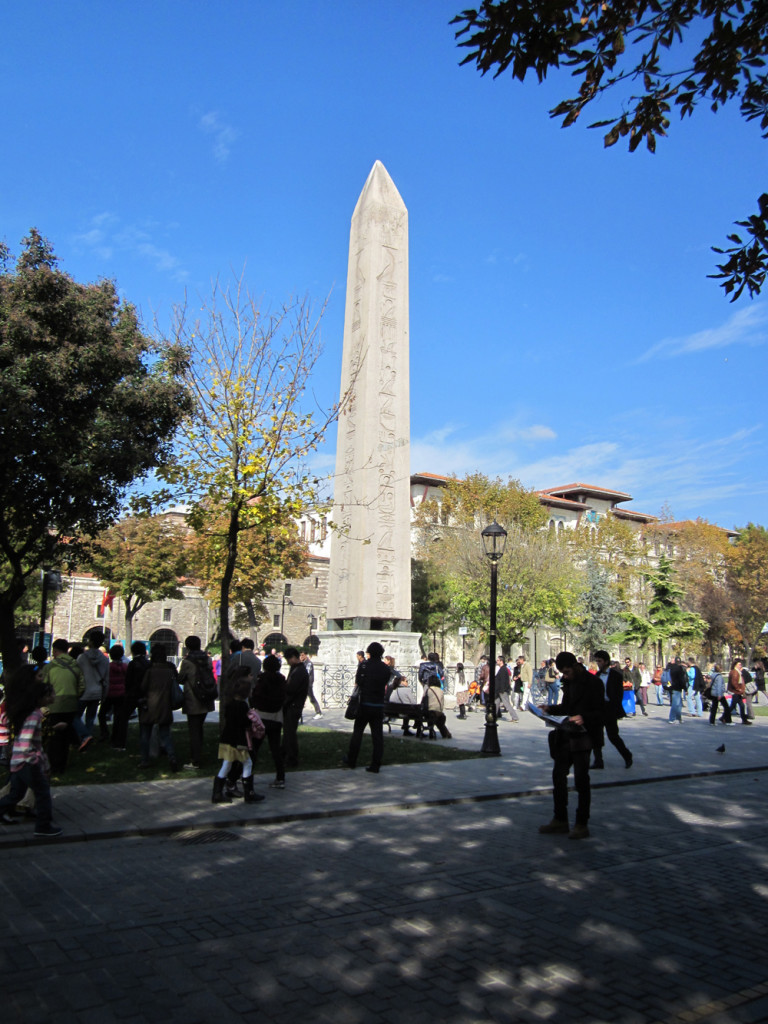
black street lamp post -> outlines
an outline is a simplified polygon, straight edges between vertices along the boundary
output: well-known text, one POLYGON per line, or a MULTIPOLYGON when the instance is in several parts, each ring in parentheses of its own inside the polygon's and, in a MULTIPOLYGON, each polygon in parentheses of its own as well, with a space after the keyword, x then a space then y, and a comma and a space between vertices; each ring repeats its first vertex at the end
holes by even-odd
POLYGON ((490 625, 489 634, 489 689, 485 720, 485 733, 481 751, 484 756, 500 756, 495 698, 496 650, 497 580, 498 563, 503 556, 507 533, 495 520, 492 524, 486 527, 481 533, 485 555, 491 562, 490 625))
POLYGON ((285 631, 284 625, 285 609, 286 605, 293 608, 293 602, 288 595, 290 592, 289 585, 285 585, 282 599, 281 616, 281 620, 280 625, 281 633, 287 643, 287 637, 285 631))

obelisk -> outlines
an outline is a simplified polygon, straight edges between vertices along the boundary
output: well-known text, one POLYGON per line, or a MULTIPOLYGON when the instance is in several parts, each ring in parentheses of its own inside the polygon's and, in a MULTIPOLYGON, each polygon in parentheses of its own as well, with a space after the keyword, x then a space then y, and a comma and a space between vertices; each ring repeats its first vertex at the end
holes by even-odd
POLYGON ((341 395, 351 391, 352 399, 338 423, 334 502, 327 613, 328 633, 321 636, 322 658, 333 661, 347 660, 371 638, 380 640, 389 653, 398 652, 404 665, 417 661, 418 635, 411 634, 410 524, 408 212, 383 163, 376 160, 358 200, 351 221, 342 362, 341 395))

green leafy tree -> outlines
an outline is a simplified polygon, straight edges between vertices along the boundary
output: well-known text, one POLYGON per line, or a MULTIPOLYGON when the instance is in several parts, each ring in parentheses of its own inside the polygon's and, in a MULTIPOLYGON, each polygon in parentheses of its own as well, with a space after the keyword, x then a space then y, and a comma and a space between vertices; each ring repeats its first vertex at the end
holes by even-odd
POLYGON ((508 532, 505 553, 498 566, 497 634, 503 653, 508 655, 513 644, 522 642, 531 628, 543 622, 559 623, 571 619, 580 587, 580 576, 566 545, 544 528, 546 514, 535 492, 525 489, 516 481, 491 480, 481 474, 473 474, 465 480, 451 479, 442 492, 442 501, 423 502, 415 512, 419 557, 429 562, 431 575, 441 580, 449 599, 456 621, 463 619, 485 636, 489 623, 489 563, 483 552, 480 532, 495 517, 508 532))
POLYGON ((677 582, 682 590, 681 603, 684 609, 700 615, 707 624, 703 637, 703 649, 712 660, 721 660, 723 645, 731 642, 733 629, 733 596, 727 578, 727 559, 729 547, 728 532, 700 518, 696 520, 657 525, 652 534, 663 542, 672 541, 674 553, 673 558, 677 582))
MULTIPOLYGON (((617 100, 618 112, 588 126, 605 129, 605 147, 626 138, 630 152, 644 142, 650 152, 655 152, 657 138, 667 136, 673 107, 683 117, 692 115, 700 102, 715 111, 733 100, 747 121, 757 121, 764 139, 768 133, 768 77, 763 70, 768 49, 768 9, 764 3, 739 0, 574 0, 555 3, 550 0, 483 0, 478 9, 467 9, 453 19, 460 46, 470 49, 462 64, 474 62, 483 75, 494 69, 494 78, 507 71, 522 82, 531 70, 541 83, 551 70, 566 66, 579 84, 576 94, 561 101, 550 112, 552 117, 563 117, 563 127, 573 125, 587 106, 598 103, 610 92, 617 100)), ((729 235, 730 247, 714 249, 727 257, 713 276, 720 279, 726 293, 738 298, 746 287, 752 296, 760 292, 768 267, 768 193, 758 198, 758 212, 738 224, 744 233, 729 235)))
POLYGON ((568 532, 565 536, 575 558, 585 566, 593 564, 606 570, 606 577, 614 588, 619 602, 636 603, 642 599, 643 570, 647 565, 647 554, 642 534, 629 523, 609 513, 600 517, 596 530, 590 529, 589 524, 568 532))
POLYGON ((681 602, 683 590, 674 580, 675 572, 671 559, 666 555, 661 555, 657 569, 647 571, 646 575, 652 587, 653 595, 648 607, 647 615, 641 615, 629 610, 622 612, 622 618, 627 625, 616 638, 620 643, 634 644, 641 648, 653 645, 659 665, 663 663, 665 646, 672 640, 692 642, 695 646, 700 646, 708 624, 698 614, 685 611, 681 602))
POLYGON ((129 485, 168 459, 175 430, 190 404, 182 378, 186 355, 176 344, 157 344, 142 332, 134 307, 120 300, 113 281, 83 286, 57 268, 57 260, 49 243, 33 228, 14 267, 4 249, 0 285, 0 477, 3 482, 3 500, 0 504, 0 643, 5 667, 11 669, 21 660, 15 639, 16 613, 31 577, 41 569, 73 563, 80 556, 83 539, 97 534, 115 521, 129 485))
POLYGON ((457 617, 452 608, 451 598, 445 578, 430 560, 411 559, 411 568, 412 624, 414 631, 423 634, 421 644, 423 650, 425 646, 423 637, 435 637, 449 626, 457 625, 457 617))
POLYGON ((129 647, 133 639, 133 622, 137 613, 148 603, 168 598, 183 599, 184 595, 179 585, 187 572, 188 554, 184 531, 164 516, 127 518, 112 526, 95 538, 89 549, 84 563, 110 592, 122 599, 124 610, 124 644, 129 647))
POLYGON ((612 642, 621 629, 623 623, 621 617, 622 605, 608 571, 605 567, 595 562, 588 562, 586 569, 586 579, 584 589, 580 596, 573 631, 575 640, 581 650, 590 652, 604 648, 612 642))
POLYGON ((172 496, 190 505, 189 523, 198 534, 221 533, 217 577, 217 595, 220 637, 229 636, 229 614, 244 534, 255 531, 266 537, 284 528, 286 521, 321 508, 321 482, 306 467, 346 399, 328 410, 311 409, 307 387, 320 353, 319 324, 306 300, 292 302, 273 313, 264 313, 240 279, 224 289, 216 282, 211 297, 194 320, 188 319, 186 307, 175 310, 172 341, 193 354, 186 381, 194 399, 194 412, 184 421, 177 442, 177 463, 162 474, 172 496))
POLYGON ((768 530, 764 527, 750 523, 740 531, 733 545, 729 547, 727 554, 727 571, 732 599, 732 612, 736 645, 750 660, 760 637, 762 628, 768 620, 768 530))

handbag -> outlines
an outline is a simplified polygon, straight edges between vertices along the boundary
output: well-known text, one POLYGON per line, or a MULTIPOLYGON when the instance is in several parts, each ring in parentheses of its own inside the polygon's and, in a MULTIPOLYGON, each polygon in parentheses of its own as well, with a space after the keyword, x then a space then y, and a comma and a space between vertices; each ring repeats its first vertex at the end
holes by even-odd
POLYGON ((183 702, 183 690, 178 681, 178 679, 174 679, 171 688, 171 706, 172 710, 177 710, 181 709, 183 702))
POLYGON ((349 698, 344 716, 348 720, 354 720, 356 717, 360 708, 360 697, 359 688, 356 686, 349 698))
POLYGON ((262 720, 256 709, 249 709, 248 714, 249 724, 246 733, 246 739, 249 750, 252 750, 253 739, 259 740, 263 739, 266 731, 262 720))

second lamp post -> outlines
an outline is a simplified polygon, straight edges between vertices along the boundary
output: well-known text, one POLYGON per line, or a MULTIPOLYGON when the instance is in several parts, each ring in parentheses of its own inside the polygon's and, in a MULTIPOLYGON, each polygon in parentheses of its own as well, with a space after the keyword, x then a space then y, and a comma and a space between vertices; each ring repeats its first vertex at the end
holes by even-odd
POLYGON ((498 564, 504 553, 507 532, 495 521, 481 532, 485 556, 491 561, 490 623, 489 636, 489 689, 485 720, 485 733, 481 753, 486 756, 500 756, 496 710, 495 674, 496 670, 496 627, 497 605, 497 574, 498 564))

